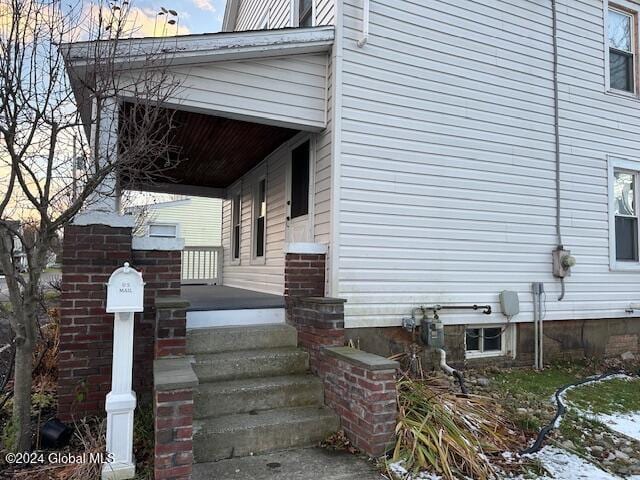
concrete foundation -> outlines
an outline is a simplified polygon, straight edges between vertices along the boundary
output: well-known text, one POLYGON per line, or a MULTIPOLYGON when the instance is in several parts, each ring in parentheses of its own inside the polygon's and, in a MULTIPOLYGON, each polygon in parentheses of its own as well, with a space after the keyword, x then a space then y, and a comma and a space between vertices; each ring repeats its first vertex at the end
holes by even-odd
MULTIPOLYGON (((544 362, 575 360, 586 358, 609 358, 618 356, 625 352, 640 353, 640 317, 630 318, 544 321, 544 362)), ((508 366, 525 366, 533 364, 534 350, 534 323, 518 323, 513 325, 516 330, 516 357, 493 357, 477 359, 465 359, 464 341, 465 325, 445 326, 445 341, 448 359, 451 364, 475 366, 487 365, 508 366)), ((346 338, 363 350, 387 357, 394 354, 406 351, 412 342, 412 335, 400 327, 349 328, 345 330, 346 338)), ((435 368, 431 356, 425 349, 422 358, 424 368, 435 368)))

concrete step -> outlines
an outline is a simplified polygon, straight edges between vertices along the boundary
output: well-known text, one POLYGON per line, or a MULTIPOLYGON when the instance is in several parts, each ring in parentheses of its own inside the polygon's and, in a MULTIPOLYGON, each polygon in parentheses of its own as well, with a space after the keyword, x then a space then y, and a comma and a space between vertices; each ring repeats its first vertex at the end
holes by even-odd
POLYGON ((338 417, 330 410, 325 407, 300 407, 294 408, 262 411, 251 414, 230 415, 213 419, 194 420, 194 436, 193 440, 194 456, 196 462, 211 462, 233 457, 239 457, 316 444, 338 429, 339 425, 338 417))
POLYGON ((280 376, 303 373, 309 368, 309 358, 308 353, 300 349, 289 347, 277 348, 254 350, 243 350, 211 354, 195 354, 193 368, 198 378, 201 383, 248 378, 256 378, 272 376, 280 376))
POLYGON ((196 328, 187 330, 187 352, 191 354, 208 353, 218 353, 231 351, 272 348, 297 347, 297 333, 294 327, 284 324, 268 324, 266 325, 233 326, 206 328, 196 328))
POLYGON ((235 380, 200 384, 194 396, 194 418, 217 417, 230 414, 235 414, 289 407, 312 406, 320 406, 323 402, 323 387, 320 379, 312 375, 291 375, 287 376, 235 380))

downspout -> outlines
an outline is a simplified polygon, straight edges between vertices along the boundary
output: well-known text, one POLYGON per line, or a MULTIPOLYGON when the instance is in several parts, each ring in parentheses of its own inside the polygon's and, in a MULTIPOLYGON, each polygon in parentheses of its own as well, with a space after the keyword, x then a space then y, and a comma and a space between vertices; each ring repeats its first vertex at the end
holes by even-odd
POLYGON ((370 0, 363 0, 363 7, 362 30, 362 35, 361 39, 357 41, 357 46, 361 48, 367 43, 369 35, 370 11, 370 0))
POLYGON ((448 374, 456 378, 459 384, 462 394, 467 395, 468 391, 464 383, 464 379, 462 373, 448 365, 446 361, 446 351, 440 347, 436 349, 440 356, 440 368, 448 374))
MULTIPOLYGON (((556 195, 556 224, 557 250, 563 250, 563 245, 561 227, 561 179, 560 181, 561 167, 560 138, 559 119, 559 92, 558 69, 558 50, 557 27, 557 9, 556 0, 551 0, 552 14, 552 33, 553 55, 553 77, 554 99, 554 125, 555 147, 555 173, 556 195)), ((565 289, 564 278, 560 276, 561 293, 557 301, 562 301, 565 295, 565 289)))

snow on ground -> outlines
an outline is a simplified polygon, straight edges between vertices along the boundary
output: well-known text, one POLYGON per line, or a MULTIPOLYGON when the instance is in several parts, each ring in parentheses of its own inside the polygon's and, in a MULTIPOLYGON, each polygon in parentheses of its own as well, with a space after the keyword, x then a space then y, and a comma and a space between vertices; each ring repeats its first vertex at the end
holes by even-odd
POLYGON ((593 464, 585 460, 578 456, 556 447, 546 446, 538 452, 530 456, 539 460, 555 480, 576 480, 580 479, 599 480, 618 480, 620 478, 602 470, 593 464))
POLYGON ((640 441, 640 412, 631 412, 630 413, 598 414, 596 415, 590 414, 585 415, 589 418, 592 418, 606 425, 609 429, 640 441))

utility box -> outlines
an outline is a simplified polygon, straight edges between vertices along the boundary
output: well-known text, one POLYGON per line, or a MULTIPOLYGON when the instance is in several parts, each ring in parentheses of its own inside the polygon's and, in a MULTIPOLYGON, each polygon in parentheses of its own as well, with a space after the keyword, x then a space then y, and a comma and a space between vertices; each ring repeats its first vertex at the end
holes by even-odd
POLYGON ((501 311, 504 315, 508 317, 512 317, 520 313, 519 306, 519 298, 517 292, 513 291, 504 290, 499 293, 499 297, 501 309, 501 311))
POLYGON ((571 269, 576 263, 576 259, 571 254, 570 250, 567 250, 561 247, 559 247, 552 251, 553 271, 554 276, 559 278, 563 278, 571 275, 571 269))

